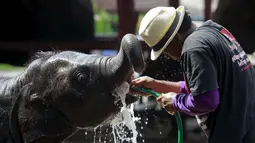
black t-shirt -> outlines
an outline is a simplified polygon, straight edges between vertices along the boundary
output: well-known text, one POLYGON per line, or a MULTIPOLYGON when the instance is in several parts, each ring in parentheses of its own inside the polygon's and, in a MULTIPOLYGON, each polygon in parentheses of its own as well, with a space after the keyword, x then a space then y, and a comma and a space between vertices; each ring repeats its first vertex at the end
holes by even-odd
POLYGON ((198 123, 208 136, 208 142, 219 143, 239 143, 242 139, 253 122, 255 117, 255 71, 250 62, 245 52, 233 36, 222 26, 208 19, 203 25, 198 28, 185 40, 182 51, 181 60, 181 65, 187 85, 189 88, 191 95, 195 96, 209 91, 215 89, 219 89, 220 99, 220 103, 216 111, 203 115, 197 116, 198 123))

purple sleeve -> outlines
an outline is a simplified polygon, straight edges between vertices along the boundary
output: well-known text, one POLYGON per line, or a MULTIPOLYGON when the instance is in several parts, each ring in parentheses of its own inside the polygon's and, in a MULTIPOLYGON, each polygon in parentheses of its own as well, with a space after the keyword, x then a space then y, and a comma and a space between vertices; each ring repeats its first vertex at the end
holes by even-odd
POLYGON ((193 96, 190 94, 179 94, 175 97, 173 105, 176 110, 192 116, 197 115, 198 115, 214 111, 217 107, 220 101, 219 94, 217 89, 210 91, 199 95, 193 96))
POLYGON ((180 92, 183 93, 188 93, 187 90, 186 84, 185 81, 181 81, 179 82, 180 84, 180 92))

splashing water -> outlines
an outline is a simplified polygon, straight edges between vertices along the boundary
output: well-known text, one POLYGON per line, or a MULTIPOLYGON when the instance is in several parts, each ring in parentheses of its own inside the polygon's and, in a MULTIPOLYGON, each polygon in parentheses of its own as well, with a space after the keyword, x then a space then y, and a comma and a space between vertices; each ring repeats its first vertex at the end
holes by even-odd
POLYGON ((117 143, 126 141, 134 143, 137 143, 137 138, 138 134, 135 123, 141 119, 134 116, 134 105, 132 104, 129 106, 127 106, 125 101, 126 95, 129 91, 129 84, 125 82, 119 87, 115 90, 116 96, 119 96, 121 99, 122 105, 120 113, 114 118, 111 122, 112 131, 114 139, 114 143, 117 143), (128 136, 129 134, 130 133, 125 130, 126 128, 133 133, 131 137, 128 136))
POLYGON ((98 126, 94 128, 94 143, 96 142, 96 135, 97 137, 96 132, 98 126))

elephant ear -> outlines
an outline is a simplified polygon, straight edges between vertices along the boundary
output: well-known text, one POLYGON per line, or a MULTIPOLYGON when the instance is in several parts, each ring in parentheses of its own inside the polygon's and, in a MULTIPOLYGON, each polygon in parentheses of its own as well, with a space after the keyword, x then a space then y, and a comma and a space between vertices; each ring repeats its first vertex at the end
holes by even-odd
POLYGON ((75 130, 73 126, 67 121, 57 109, 50 105, 41 98, 42 96, 36 95, 38 94, 32 91, 33 88, 32 85, 28 85, 23 88, 13 104, 12 109, 10 116, 10 123, 11 133, 16 142, 26 142, 28 143, 43 140, 48 142, 52 142, 56 141, 63 140, 71 134, 75 130))
POLYGON ((14 142, 19 143, 23 143, 23 139, 21 134, 20 129, 18 118, 19 102, 20 104, 21 100, 23 100, 25 96, 30 94, 31 84, 29 84, 25 86, 21 89, 20 93, 16 96, 16 97, 12 103, 11 108, 9 114, 9 122, 10 134, 11 138, 13 141, 14 142))

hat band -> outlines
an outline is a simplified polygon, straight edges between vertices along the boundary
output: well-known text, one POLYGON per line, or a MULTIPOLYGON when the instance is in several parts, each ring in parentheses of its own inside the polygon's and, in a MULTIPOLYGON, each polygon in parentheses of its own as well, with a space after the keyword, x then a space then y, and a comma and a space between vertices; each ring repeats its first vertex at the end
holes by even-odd
POLYGON ((179 12, 176 12, 176 16, 172 24, 166 33, 160 41, 155 45, 151 47, 153 50, 154 51, 158 51, 163 47, 164 47, 165 44, 172 35, 174 31, 175 31, 179 21, 179 14, 180 16, 179 12))

